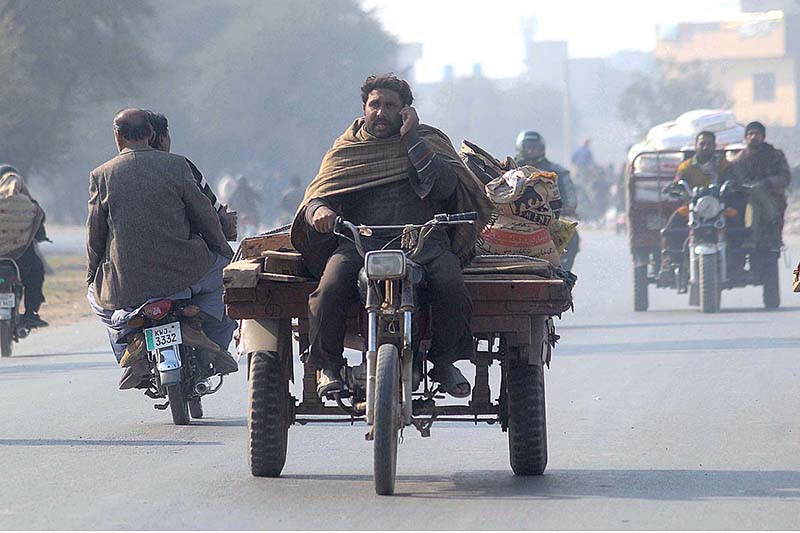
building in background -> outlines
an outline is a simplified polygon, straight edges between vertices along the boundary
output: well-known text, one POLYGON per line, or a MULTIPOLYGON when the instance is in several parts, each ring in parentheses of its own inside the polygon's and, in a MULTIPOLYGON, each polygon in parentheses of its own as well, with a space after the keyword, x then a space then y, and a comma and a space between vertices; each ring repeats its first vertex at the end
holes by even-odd
POLYGON ((800 122, 800 35, 799 18, 792 7, 795 2, 763 1, 742 1, 743 16, 737 20, 701 23, 685 23, 669 26, 659 26, 655 55, 659 59, 685 64, 701 62, 707 64, 715 87, 726 94, 739 121, 760 120, 769 126, 795 128, 800 122))

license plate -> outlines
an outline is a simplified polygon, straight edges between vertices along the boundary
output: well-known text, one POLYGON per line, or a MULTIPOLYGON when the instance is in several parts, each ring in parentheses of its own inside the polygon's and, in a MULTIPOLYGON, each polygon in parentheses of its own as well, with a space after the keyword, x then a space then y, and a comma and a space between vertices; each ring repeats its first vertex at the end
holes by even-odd
POLYGON ((11 308, 15 307, 15 293, 0 293, 0 308, 11 308))
POLYGON ((174 322, 157 327, 145 329, 144 332, 147 350, 151 351, 181 344, 182 340, 180 322, 174 322))

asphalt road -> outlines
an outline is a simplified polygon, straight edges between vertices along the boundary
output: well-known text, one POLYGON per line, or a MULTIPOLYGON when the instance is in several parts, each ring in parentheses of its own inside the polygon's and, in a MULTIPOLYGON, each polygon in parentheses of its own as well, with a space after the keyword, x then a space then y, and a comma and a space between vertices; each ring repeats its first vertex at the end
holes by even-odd
MULTIPOLYGON (((370 444, 363 440, 364 426, 330 425, 291 427, 288 459, 282 479, 251 478, 245 456, 246 393, 244 368, 204 402, 207 418, 189 427, 173 427, 166 412, 153 410, 151 401, 138 392, 117 392, 118 373, 98 323, 88 322, 37 333, 15 347, 15 357, 0 362, 0 529, 687 529, 800 529, 800 295, 791 294, 788 265, 783 273, 781 311, 763 312, 756 288, 724 293, 722 313, 702 316, 681 297, 662 291, 652 291, 650 313, 631 312, 631 268, 625 240, 610 233, 586 232, 576 266, 580 279, 575 294, 575 310, 557 324, 562 338, 547 376, 550 462, 544 477, 515 478, 509 468, 506 436, 495 426, 439 423, 427 440, 409 429, 400 448, 396 497, 374 496, 370 444)), ((791 240, 789 254, 795 264, 800 254, 800 240, 791 240)))

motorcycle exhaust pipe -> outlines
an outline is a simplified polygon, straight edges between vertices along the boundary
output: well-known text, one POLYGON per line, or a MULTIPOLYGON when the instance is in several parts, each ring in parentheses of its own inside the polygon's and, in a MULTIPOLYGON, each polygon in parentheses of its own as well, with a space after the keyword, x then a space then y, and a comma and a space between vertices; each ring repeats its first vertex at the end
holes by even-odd
POLYGON ((204 395, 208 393, 211 389, 211 384, 208 380, 204 380, 197 383, 194 388, 195 392, 199 395, 204 395))

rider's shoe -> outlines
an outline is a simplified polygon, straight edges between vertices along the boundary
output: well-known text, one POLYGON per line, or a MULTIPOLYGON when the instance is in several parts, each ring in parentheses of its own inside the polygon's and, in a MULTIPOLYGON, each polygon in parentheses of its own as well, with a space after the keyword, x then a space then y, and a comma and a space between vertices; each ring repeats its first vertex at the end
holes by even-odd
POLYGON ((128 343, 121 358, 119 363, 121 367, 126 368, 135 362, 144 358, 147 353, 146 345, 144 335, 141 333, 136 333, 128 343))
POLYGON ((142 359, 133 363, 124 369, 119 385, 119 390, 126 390, 136 388, 147 388, 149 385, 150 370, 148 362, 142 359))
POLYGON ((239 368, 237 360, 227 351, 216 352, 212 365, 216 373, 223 375, 226 375, 232 373, 237 372, 239 368))
POLYGON ((471 392, 471 386, 469 382, 459 369, 452 364, 447 365, 439 364, 433 367, 428 373, 429 377, 440 384, 440 390, 456 398, 465 398, 470 396, 471 392))
POLYGON ((26 312, 21 317, 22 321, 27 327, 32 328, 40 328, 49 326, 49 323, 45 321, 40 317, 38 313, 34 312, 26 312))
POLYGON ((340 392, 344 390, 344 385, 341 378, 341 373, 339 369, 325 368, 319 370, 317 380, 318 384, 317 389, 317 393, 321 400, 323 400, 329 395, 336 392, 340 392))
POLYGON ((226 375, 238 371, 238 363, 233 356, 213 341, 198 327, 187 324, 182 330, 182 337, 185 343, 192 347, 199 352, 204 361, 213 366, 215 373, 226 375))

